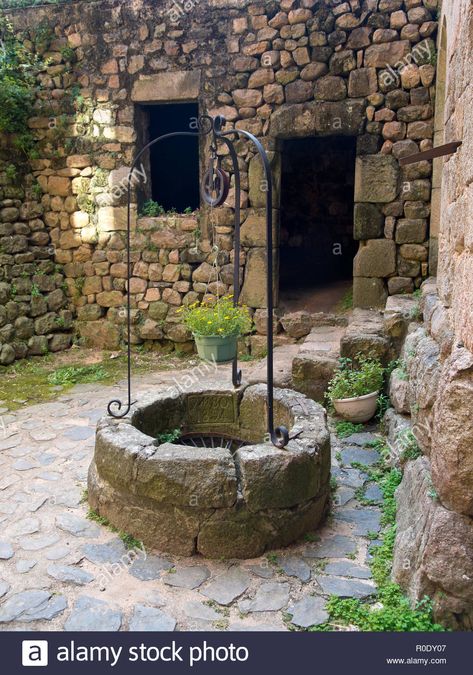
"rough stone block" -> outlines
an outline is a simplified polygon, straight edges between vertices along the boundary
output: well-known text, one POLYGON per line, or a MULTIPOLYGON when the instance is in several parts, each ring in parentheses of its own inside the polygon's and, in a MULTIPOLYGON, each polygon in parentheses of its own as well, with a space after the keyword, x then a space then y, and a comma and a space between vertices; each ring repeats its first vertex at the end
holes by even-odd
POLYGON ((337 135, 357 135, 360 131, 364 122, 366 102, 362 100, 348 99, 343 101, 331 102, 317 101, 299 104, 286 104, 275 110, 271 118, 271 124, 270 131, 271 135, 277 138, 291 138, 313 136, 319 134, 333 134, 335 131, 337 135))
POLYGON ((200 93, 201 71, 197 69, 183 71, 170 71, 148 76, 144 76, 135 81, 132 91, 131 97, 133 101, 144 103, 151 103, 160 102, 197 100, 200 93))
POLYGON ((369 308, 384 307, 388 295, 384 281, 380 278, 376 278, 354 277, 353 284, 353 303, 354 307, 365 308, 369 308))
POLYGON ((384 216, 376 205, 369 203, 356 203, 354 209, 354 239, 359 240, 375 239, 382 237, 384 229, 384 216))
POLYGON ((432 599, 435 620, 441 621, 454 630, 470 630, 473 623, 473 593, 470 581, 473 574, 473 528, 471 518, 446 509, 440 502, 432 498, 432 485, 428 458, 422 457, 407 464, 404 470, 403 480, 396 493, 397 509, 396 528, 397 532, 393 559, 393 579, 405 589, 413 602, 420 601, 427 595, 432 599))
POLYGON ((424 219, 399 219, 397 223, 395 235, 395 240, 397 244, 422 243, 425 241, 427 233, 427 221, 424 219))
POLYGON ((392 240, 384 239, 369 239, 365 244, 361 244, 360 248, 354 259, 354 277, 388 277, 394 273, 396 269, 396 245, 392 240))
POLYGON ((473 436, 473 418, 470 405, 465 403, 473 401, 473 355, 465 348, 456 348, 445 362, 441 372, 434 409, 434 425, 432 435, 431 457, 433 481, 442 502, 448 508, 467 515, 473 515, 473 456, 471 452, 471 440, 473 436))
POLYGON ((348 87, 348 96, 355 98, 367 96, 376 92, 378 85, 376 72, 376 68, 361 68, 350 72, 348 87))
POLYGON ((355 202, 384 203, 392 201, 396 198, 398 192, 399 169, 398 164, 394 158, 390 156, 378 155, 365 155, 356 159, 355 182, 355 202))
MULTIPOLYGON (((267 296, 266 287, 267 267, 266 252, 264 248, 255 248, 248 251, 244 282, 241 294, 241 301, 250 307, 257 308, 262 308, 267 307, 267 296)), ((277 250, 273 250, 273 266, 274 272, 273 295, 277 306, 277 293, 278 289, 277 278, 278 259, 277 250)))
POLYGON ((372 45, 365 50, 364 63, 365 67, 384 68, 388 66, 394 66, 405 57, 410 51, 410 44, 408 40, 403 40, 385 44, 376 44, 372 45))

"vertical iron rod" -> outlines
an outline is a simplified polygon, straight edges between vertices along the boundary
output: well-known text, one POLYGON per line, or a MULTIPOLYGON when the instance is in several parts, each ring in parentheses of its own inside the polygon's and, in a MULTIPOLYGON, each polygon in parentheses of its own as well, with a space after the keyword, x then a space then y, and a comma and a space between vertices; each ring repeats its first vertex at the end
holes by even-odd
POLYGON ((267 243, 266 247, 267 267, 267 308, 268 312, 267 327, 267 399, 268 421, 268 431, 272 444, 279 448, 284 448, 290 440, 288 430, 283 426, 274 427, 274 363, 273 314, 274 305, 273 290, 273 232, 272 199, 273 191, 271 166, 266 152, 260 141, 252 133, 239 129, 233 129, 221 134, 225 136, 233 134, 246 137, 255 145, 263 164, 266 183, 266 229, 267 243))

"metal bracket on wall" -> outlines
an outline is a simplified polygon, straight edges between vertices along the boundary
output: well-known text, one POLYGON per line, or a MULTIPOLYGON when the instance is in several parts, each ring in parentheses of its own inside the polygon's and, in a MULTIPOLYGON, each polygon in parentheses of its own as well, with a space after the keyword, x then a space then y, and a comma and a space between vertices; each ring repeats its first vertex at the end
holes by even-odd
POLYGON ((431 160, 435 158, 444 156, 455 153, 462 144, 462 141, 454 141, 443 145, 435 147, 425 151, 404 157, 399 160, 400 166, 404 166, 424 160, 431 160))

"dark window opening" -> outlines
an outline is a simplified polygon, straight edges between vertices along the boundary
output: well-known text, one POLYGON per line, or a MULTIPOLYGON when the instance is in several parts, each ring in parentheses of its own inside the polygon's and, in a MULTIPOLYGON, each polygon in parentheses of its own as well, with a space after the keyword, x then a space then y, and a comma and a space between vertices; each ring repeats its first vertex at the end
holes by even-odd
MULTIPOLYGON (((148 186, 147 196, 160 204, 167 211, 175 210, 180 214, 188 209, 195 210, 200 206, 199 183, 199 141, 197 137, 176 137, 163 140, 151 147, 149 153, 149 164, 151 180, 151 190, 148 186)), ((147 142, 166 133, 196 131, 196 121, 198 117, 198 103, 184 103, 182 104, 165 104, 145 106, 143 110, 148 123, 147 142)))
POLYGON ((351 288, 353 269, 353 259, 358 247, 353 238, 354 182, 356 147, 356 139, 351 137, 333 136, 290 140, 284 142, 282 153, 280 256, 280 304, 287 308, 315 311, 330 311, 351 288))

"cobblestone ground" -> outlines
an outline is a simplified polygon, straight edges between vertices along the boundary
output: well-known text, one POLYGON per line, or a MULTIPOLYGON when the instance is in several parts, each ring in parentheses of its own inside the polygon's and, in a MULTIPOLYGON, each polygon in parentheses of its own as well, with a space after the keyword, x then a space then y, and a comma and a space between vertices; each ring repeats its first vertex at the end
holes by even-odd
MULTIPOLYGON (((83 502, 88 467, 92 456, 96 421, 104 414, 107 402, 123 389, 123 382, 119 386, 79 385, 54 402, 29 407, 13 414, 2 413, 3 435, 0 441, 0 630, 181 630, 287 630, 291 625, 301 630, 327 621, 325 605, 329 595, 364 598, 375 591, 368 564, 372 533, 380 530, 380 506, 362 506, 356 499, 359 487, 374 505, 383 499, 376 485, 368 483, 366 474, 350 464, 370 464, 377 460, 377 452, 365 445, 376 436, 372 433, 355 434, 342 442, 333 436, 333 475, 337 483, 332 514, 322 529, 295 545, 249 561, 212 561, 201 558, 184 559, 147 551, 134 551, 131 556, 116 533, 87 519, 87 504, 83 502)), ((177 373, 167 372, 135 381, 135 394, 172 380, 177 373)))

